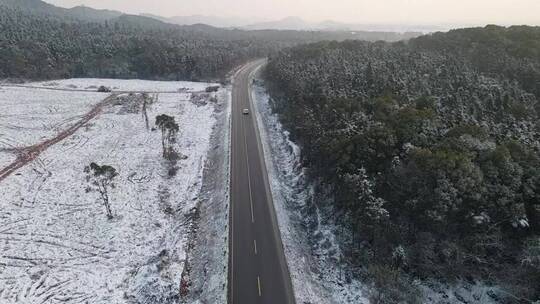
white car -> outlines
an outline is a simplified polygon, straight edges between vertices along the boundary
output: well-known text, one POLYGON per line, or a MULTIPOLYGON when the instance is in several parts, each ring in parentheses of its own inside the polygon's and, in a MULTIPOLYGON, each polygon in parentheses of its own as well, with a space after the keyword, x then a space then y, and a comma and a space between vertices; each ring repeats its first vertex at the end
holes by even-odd
POLYGON ((245 108, 247 109, 243 109, 243 113, 244 115, 248 115, 249 113, 249 109, 245 108))

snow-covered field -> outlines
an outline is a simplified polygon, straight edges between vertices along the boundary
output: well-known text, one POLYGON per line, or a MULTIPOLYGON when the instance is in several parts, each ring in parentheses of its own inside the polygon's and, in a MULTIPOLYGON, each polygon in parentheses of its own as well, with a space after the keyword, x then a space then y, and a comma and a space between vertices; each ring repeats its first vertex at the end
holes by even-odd
MULTIPOLYGON (((151 95, 158 100, 147 108, 149 129, 139 108, 123 104, 107 105, 100 114, 70 136, 42 152, 39 157, 0 182, 0 304, 22 303, 177 303, 186 252, 187 237, 192 223, 194 207, 198 204, 203 172, 213 129, 227 127, 218 125, 214 109, 229 100, 229 92, 226 88, 211 94, 185 93, 204 90, 209 84, 181 82, 154 82, 130 80, 79 79, 57 81, 56 87, 69 89, 105 85, 131 91, 177 91, 183 87, 182 93, 151 95), (110 165, 117 169, 116 187, 109 192, 114 219, 108 220, 97 192, 86 192, 88 186, 83 169, 93 162, 110 165), (161 114, 173 115, 180 128, 174 148, 184 156, 176 163, 176 175, 169 174, 172 164, 162 158, 161 132, 154 129, 155 117, 161 114)), ((0 170, 16 158, 16 151, 50 138, 73 123, 109 94, 87 92, 70 92, 5 86, 0 88, 0 170)), ((44 84, 27 84, 38 87, 44 84)))
POLYGON ((16 87, 5 87, 0 89, 0 168, 5 167, 9 162, 14 160, 14 149, 35 144, 52 137, 86 113, 96 104, 107 96, 102 93, 84 93, 74 94, 73 92, 36 90, 16 87))
POLYGON ((330 304, 359 303, 369 303, 366 295, 366 288, 362 283, 352 278, 345 265, 338 263, 340 256, 340 249, 336 241, 334 232, 335 226, 322 220, 321 212, 317 207, 317 202, 312 201, 311 187, 305 181, 303 169, 300 165, 300 154, 299 147, 289 140, 288 132, 284 130, 275 114, 273 114, 269 102, 269 97, 262 86, 254 85, 252 91, 252 97, 258 113, 257 119, 263 145, 270 180, 271 188, 288 265, 291 276, 297 303, 330 304))
MULTIPOLYGON (((227 303, 227 293, 229 234, 228 226, 230 172, 230 134, 231 104, 229 102, 219 106, 215 113, 217 121, 212 135, 211 146, 208 156, 207 163, 204 169, 202 185, 200 193, 199 217, 192 242, 192 249, 189 253, 190 269, 190 291, 185 303, 200 304, 227 303)), ((229 92, 228 99, 233 98, 229 92)))
POLYGON ((95 92, 100 86, 104 86, 116 91, 132 91, 136 92, 147 91, 175 92, 194 91, 203 91, 210 85, 206 83, 202 83, 178 81, 159 81, 137 80, 98 79, 90 78, 91 79, 79 78, 67 79, 23 84, 16 86, 27 87, 40 87, 55 90, 78 90, 91 91, 95 92))

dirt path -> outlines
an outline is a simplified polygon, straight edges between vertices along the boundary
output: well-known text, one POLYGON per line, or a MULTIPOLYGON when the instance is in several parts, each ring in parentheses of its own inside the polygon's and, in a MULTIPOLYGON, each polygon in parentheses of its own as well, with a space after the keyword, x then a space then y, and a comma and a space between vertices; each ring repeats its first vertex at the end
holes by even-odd
POLYGON ((79 128, 83 126, 102 112, 102 109, 116 98, 118 94, 113 94, 108 97, 96 105, 78 121, 73 125, 59 133, 55 137, 34 145, 17 149, 18 153, 17 159, 12 163, 6 167, 0 170, 0 182, 22 167, 33 161, 43 152, 50 147, 56 144, 74 134, 79 128))

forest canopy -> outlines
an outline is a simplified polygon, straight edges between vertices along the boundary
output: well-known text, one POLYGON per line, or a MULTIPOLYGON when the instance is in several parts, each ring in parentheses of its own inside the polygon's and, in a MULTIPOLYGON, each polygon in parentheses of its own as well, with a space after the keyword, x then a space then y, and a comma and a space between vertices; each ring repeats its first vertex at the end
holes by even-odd
POLYGON ((150 79, 195 80, 205 78, 217 78, 224 75, 233 67, 253 57, 264 55, 271 48, 263 43, 253 43, 246 39, 218 39, 211 37, 203 31, 188 30, 160 25, 156 27, 134 23, 129 17, 102 22, 92 22, 73 20, 67 20, 53 16, 32 14, 19 10, 4 8, 0 11, 0 78, 15 77, 38 79, 80 77, 143 78, 150 79))
POLYGON ((265 57, 283 48, 299 44, 327 40, 363 39, 370 40, 384 39, 397 40, 418 35, 413 33, 357 32, 353 33, 345 31, 327 32, 278 31, 269 30, 251 31, 216 28, 201 24, 189 26, 174 25, 144 16, 126 15, 119 12, 93 9, 86 7, 77 7, 70 9, 59 8, 38 0, 0 0, 0 79, 11 77, 27 79, 41 79, 83 77, 128 78, 176 80, 219 80, 234 68, 251 59, 265 57))
MULTIPOLYGON (((535 299, 540 295, 540 264, 527 262, 532 254, 539 261, 538 248, 540 227, 540 127, 539 123, 540 27, 489 27, 459 30, 424 36, 405 43, 374 43, 354 41, 324 42, 291 48, 271 57, 265 74, 274 109, 294 140, 302 148, 302 160, 317 187, 319 197, 331 204, 354 236, 354 253, 348 258, 357 264, 395 265, 404 276, 412 278, 477 278, 504 286, 519 299, 535 299), (401 257, 396 265, 396 251, 401 257)), ((402 292, 397 293, 393 303, 405 300, 402 292)))

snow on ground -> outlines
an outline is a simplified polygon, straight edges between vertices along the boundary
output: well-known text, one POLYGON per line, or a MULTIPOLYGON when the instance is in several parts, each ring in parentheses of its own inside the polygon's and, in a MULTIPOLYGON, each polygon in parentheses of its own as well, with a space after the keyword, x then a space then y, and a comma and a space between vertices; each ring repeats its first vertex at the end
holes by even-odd
POLYGON ((95 105, 107 96, 102 93, 96 93, 92 92, 75 94, 63 91, 45 91, 37 89, 31 89, 16 87, 4 87, 0 92, 0 167, 4 167, 15 159, 14 149, 32 145, 54 136, 78 119, 95 105))
POLYGON ((422 282, 419 287, 423 294, 425 303, 434 303, 438 304, 455 303, 473 303, 492 304, 501 303, 496 299, 503 299, 504 293, 502 289, 496 286, 489 286, 480 282, 471 283, 462 281, 451 285, 434 282, 422 282))
MULTIPOLYGON (((198 204, 204 165, 210 145, 210 137, 216 125, 215 110, 218 104, 226 103, 227 90, 222 90, 216 94, 204 94, 193 100, 191 94, 158 94, 158 101, 147 109, 151 129, 146 128, 144 115, 127 111, 123 105, 107 106, 103 113, 63 141, 49 148, 34 161, 0 182, 0 304, 21 303, 176 303, 186 254, 186 243, 194 207, 198 204), (88 185, 83 169, 92 162, 110 165, 118 170, 119 175, 115 180, 116 188, 109 190, 114 218, 108 221, 98 193, 85 191, 88 185), (162 158, 160 130, 151 130, 156 116, 162 114, 174 116, 180 128, 175 149, 185 156, 178 161, 176 176, 169 175, 171 164, 162 158)), ((2 118, 0 128, 0 143, 10 145, 30 145, 54 133, 85 112, 93 104, 109 95, 105 94, 62 92, 16 88, 3 88, 0 92, 0 103, 2 118)), ((124 81, 94 79, 76 81, 79 86, 87 86, 95 84, 124 85, 124 81)), ((140 89, 157 88, 167 90, 176 84, 140 81, 140 89)), ((183 83, 185 87, 204 88, 209 84, 183 83)), ((128 81, 130 88, 137 89, 137 81, 128 81)), ((4 155, 0 153, 1 167, 5 165, 4 155)))
POLYGON ((348 267, 339 263, 340 251, 334 232, 336 228, 330 223, 325 223, 321 218, 322 213, 317 207, 317 202, 313 201, 311 187, 306 183, 303 170, 300 164, 299 158, 300 154, 299 147, 289 140, 288 132, 283 129, 276 115, 272 113, 268 96, 263 87, 255 85, 252 90, 253 101, 256 107, 257 119, 261 135, 270 180, 271 188, 286 256, 291 276, 297 303, 330 304, 359 303, 369 303, 366 295, 365 286, 359 281, 354 279, 348 271, 348 267))
POLYGON ((96 91, 99 86, 104 86, 112 89, 116 91, 134 91, 138 92, 143 91, 167 91, 171 92, 186 91, 204 91, 209 86, 214 84, 193 82, 175 81, 157 81, 135 80, 102 79, 96 79, 74 78, 76 79, 71 79, 48 81, 29 84, 25 84, 24 86, 35 86, 54 89, 83 90, 96 91))
MULTIPOLYGON (((1 148, 0 149, 0 167, 4 167, 9 164, 15 161, 16 157, 15 153, 13 153, 12 154, 11 149, 6 150, 9 152, 7 152, 1 148)), ((1 141, 1 136, 0 139, 1 141)))
POLYGON ((187 303, 199 303, 215 304, 227 302, 227 286, 229 254, 228 250, 229 222, 228 214, 229 210, 230 156, 230 131, 231 105, 230 101, 232 97, 229 90, 223 98, 229 101, 216 109, 216 115, 217 123, 212 136, 209 156, 204 170, 200 202, 198 209, 200 215, 193 241, 193 248, 189 253, 189 258, 191 269, 190 279, 191 283, 190 292, 187 298, 187 303))

